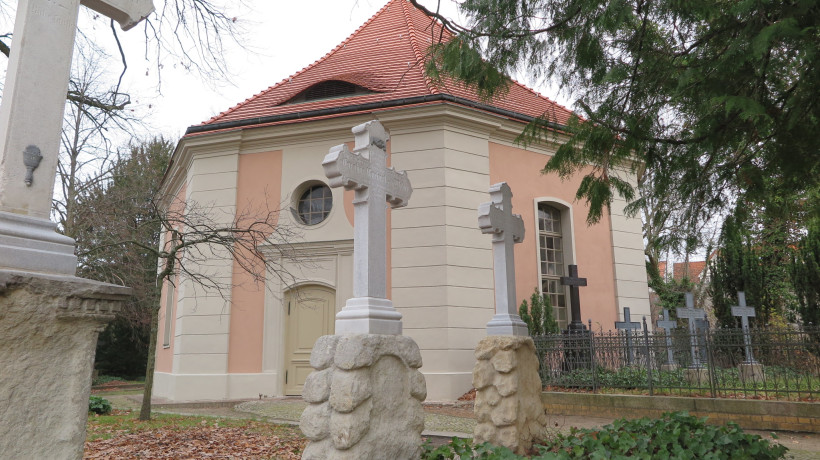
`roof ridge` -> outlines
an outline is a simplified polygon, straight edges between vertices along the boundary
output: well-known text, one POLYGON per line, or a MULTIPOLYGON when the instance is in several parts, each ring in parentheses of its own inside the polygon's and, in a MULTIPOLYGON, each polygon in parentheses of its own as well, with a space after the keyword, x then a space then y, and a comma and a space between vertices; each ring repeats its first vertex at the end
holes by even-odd
POLYGON ((344 48, 347 43, 384 11, 388 9, 391 4, 398 2, 403 0, 389 0, 386 4, 361 25, 356 30, 330 51, 323 56, 277 83, 268 87, 230 108, 215 115, 200 125, 206 125, 221 117, 231 113, 244 106, 253 100, 257 99, 265 94, 286 83, 291 81, 296 77, 314 67, 331 56, 339 50, 344 48))
MULTIPOLYGON (((424 56, 419 48, 416 36, 416 31, 408 10, 408 0, 397 0, 402 2, 402 10, 408 30, 411 46, 417 59, 416 65, 419 65, 419 69, 431 94, 441 92, 441 90, 426 73, 423 68, 424 56)), ((435 22, 435 18, 429 18, 434 22, 435 22)))

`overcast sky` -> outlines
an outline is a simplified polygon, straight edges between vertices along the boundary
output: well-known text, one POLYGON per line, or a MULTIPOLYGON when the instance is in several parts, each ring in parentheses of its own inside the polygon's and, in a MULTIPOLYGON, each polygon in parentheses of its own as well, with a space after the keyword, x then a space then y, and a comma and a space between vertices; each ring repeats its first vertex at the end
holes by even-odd
MULTIPOLYGON (((293 74, 323 56, 354 31, 385 4, 388 0, 244 0, 244 7, 238 0, 213 0, 218 4, 225 4, 227 15, 236 17, 241 29, 245 30, 244 49, 235 47, 225 55, 232 74, 230 80, 205 79, 201 74, 184 70, 169 57, 163 62, 161 88, 157 87, 157 63, 144 57, 144 35, 141 27, 119 33, 128 61, 128 69, 121 88, 132 96, 132 109, 149 125, 149 134, 163 134, 173 139, 180 138, 188 126, 200 123, 293 74)), ((114 82, 122 69, 107 18, 97 17, 85 8, 81 9, 80 30, 113 56, 108 63, 107 80, 114 82)), ((448 17, 458 17, 455 0, 441 0, 441 11, 448 17)), ((0 11, 0 31, 10 29, 11 11, 0 11)), ((538 88, 541 92, 563 103, 550 89, 538 88)), ((436 8, 437 0, 422 0, 431 10, 436 8)), ((0 61, 0 71, 5 71, 6 59, 0 61)), ((158 9, 162 0, 154 0, 158 9)), ((532 83, 519 76, 523 83, 532 83)), ((12 8, 17 2, 10 0, 12 8)))
MULTIPOLYGON (((142 110, 146 110, 146 118, 156 131, 179 138, 188 126, 200 123, 293 74, 323 56, 354 31, 384 5, 388 0, 307 0, 299 1, 269 0, 247 0, 248 8, 228 12, 236 16, 246 31, 245 40, 246 49, 236 48, 226 56, 233 76, 230 81, 206 81, 197 73, 187 72, 170 62, 163 65, 161 93, 156 92, 156 69, 153 63, 142 60, 143 34, 137 29, 120 35, 129 55, 129 68, 123 87, 129 91, 142 110)), ((113 44, 106 21, 93 25, 103 40, 113 44)), ((452 15, 456 15, 455 4, 448 0, 443 0, 452 15)), ((435 0, 424 2, 435 6, 435 0)))

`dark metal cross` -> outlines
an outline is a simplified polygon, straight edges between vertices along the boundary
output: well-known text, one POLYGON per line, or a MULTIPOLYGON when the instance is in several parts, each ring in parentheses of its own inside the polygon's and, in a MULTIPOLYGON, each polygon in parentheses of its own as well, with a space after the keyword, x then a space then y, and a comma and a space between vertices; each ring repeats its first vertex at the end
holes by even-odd
POLYGON ((677 328, 677 321, 671 320, 669 310, 667 309, 663 309, 663 314, 657 323, 658 328, 664 329, 665 333, 665 337, 667 357, 666 365, 672 366, 676 365, 674 359, 671 335, 671 330, 677 328))
POLYGON ((579 286, 587 286, 587 279, 578 277, 578 270, 577 265, 568 265, 569 276, 561 277, 559 282, 563 285, 570 286, 570 300, 572 321, 568 326, 568 331, 583 331, 587 329, 581 321, 580 303, 579 296, 579 286))
POLYGON ((692 361, 691 367, 696 368, 703 367, 699 356, 696 352, 697 344, 697 333, 695 320, 700 319, 705 319, 706 315, 704 309, 695 309, 694 306, 693 294, 689 292, 685 293, 686 308, 676 308, 676 314, 678 318, 687 319, 689 328, 690 342, 692 361))
POLYGON ((631 321, 630 307, 624 307, 624 321, 615 321, 615 328, 618 330, 622 330, 626 331, 626 341, 628 364, 633 364, 634 358, 634 354, 632 344, 632 330, 641 330, 641 323, 631 321))
POLYGON ((749 317, 755 317, 755 312, 754 307, 746 305, 745 292, 739 290, 738 295, 738 306, 732 306, 731 311, 733 316, 740 317, 742 326, 744 341, 744 345, 746 360, 745 362, 751 364, 756 363, 752 353, 751 339, 749 331, 749 317))

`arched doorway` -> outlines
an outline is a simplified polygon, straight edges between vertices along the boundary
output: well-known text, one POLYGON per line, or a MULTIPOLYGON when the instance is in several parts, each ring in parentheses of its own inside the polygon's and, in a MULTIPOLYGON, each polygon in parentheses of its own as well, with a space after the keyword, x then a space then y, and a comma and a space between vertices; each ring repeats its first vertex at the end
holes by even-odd
POLYGON ((289 395, 301 395, 306 377, 313 370, 310 365, 310 356, 315 340, 324 335, 334 334, 335 308, 335 290, 326 287, 315 285, 308 285, 289 290, 285 298, 286 316, 286 332, 285 377, 284 394, 289 395))

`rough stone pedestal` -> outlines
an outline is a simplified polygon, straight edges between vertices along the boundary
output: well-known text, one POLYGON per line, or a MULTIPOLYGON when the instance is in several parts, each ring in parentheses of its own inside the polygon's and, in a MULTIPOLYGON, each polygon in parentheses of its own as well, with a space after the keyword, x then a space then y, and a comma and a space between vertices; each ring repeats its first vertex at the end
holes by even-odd
POLYGON ((312 351, 310 361, 315 370, 307 377, 302 396, 309 405, 302 414, 300 428, 310 442, 303 453, 302 460, 371 459, 407 460, 419 458, 421 449, 421 434, 424 424, 424 414, 421 402, 427 397, 425 380, 419 369, 422 364, 421 354, 416 343, 409 336, 359 334, 324 336, 318 339, 312 351))
POLYGON ((519 454, 523 454, 530 449, 534 440, 541 439, 545 436, 547 420, 541 399, 542 386, 538 371, 539 364, 535 351, 534 341, 529 337, 511 336, 488 336, 478 343, 475 353, 477 360, 473 374, 473 384, 476 389, 475 411, 478 423, 474 432, 474 442, 479 443, 487 442, 507 447, 519 454))
POLYGON ((705 367, 690 367, 685 369, 685 377, 687 382, 691 385, 704 385, 709 383, 709 370, 705 367))
POLYGON ((744 381, 760 381, 764 380, 764 367, 762 364, 755 362, 750 363, 744 362, 739 365, 740 378, 744 381))
POLYGON ((666 372, 676 371, 680 366, 677 364, 665 364, 661 365, 660 370, 666 372))
POLYGON ((0 270, 0 459, 81 459, 83 451, 92 371, 98 334, 128 296, 131 289, 68 276, 46 275, 0 270))

